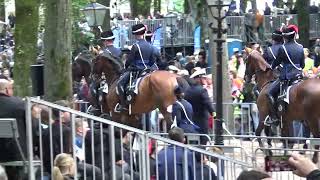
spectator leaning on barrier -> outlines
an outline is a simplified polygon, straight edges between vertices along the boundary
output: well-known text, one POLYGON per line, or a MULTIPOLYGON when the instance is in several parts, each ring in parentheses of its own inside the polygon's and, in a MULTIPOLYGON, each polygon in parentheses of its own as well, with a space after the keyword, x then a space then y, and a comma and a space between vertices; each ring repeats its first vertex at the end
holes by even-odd
MULTIPOLYGON (((158 154, 158 159, 157 163, 158 169, 157 175, 159 178, 159 180, 172 180, 176 179, 180 180, 185 178, 184 169, 184 163, 187 163, 188 171, 188 175, 189 179, 194 179, 193 164, 193 156, 191 152, 189 150, 187 153, 187 161, 184 160, 184 151, 185 149, 179 146, 171 145, 170 145, 164 149, 161 150, 158 154), (175 164, 172 162, 176 162, 175 164)), ((185 143, 184 133, 183 129, 176 127, 169 131, 169 138, 172 140, 177 141, 181 143, 185 143)))
MULTIPOLYGON (((26 133, 25 109, 25 102, 18 98, 13 96, 13 87, 12 83, 5 79, 0 79, 0 118, 15 118, 17 124, 19 136, 18 141, 21 147, 22 153, 25 159, 27 154, 26 133)), ((0 162, 17 161, 23 160, 23 157, 21 157, 19 149, 14 139, 0 139, 0 143, 2 147, 0 149, 0 162)), ((19 180, 19 179, 23 178, 23 168, 15 167, 7 167, 6 171, 7 171, 9 179, 19 180)))

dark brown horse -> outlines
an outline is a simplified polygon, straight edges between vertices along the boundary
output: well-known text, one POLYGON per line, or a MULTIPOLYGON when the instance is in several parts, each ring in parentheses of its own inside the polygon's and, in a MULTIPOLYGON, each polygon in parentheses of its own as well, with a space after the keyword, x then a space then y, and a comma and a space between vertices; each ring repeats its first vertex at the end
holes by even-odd
POLYGON ((78 82, 80 82, 83 76, 85 78, 87 83, 89 83, 90 79, 89 79, 91 72, 91 63, 94 58, 94 56, 88 51, 84 52, 80 52, 78 56, 76 56, 72 64, 72 75, 73 81, 78 82))
MULTIPOLYGON (((320 136, 319 128, 320 112, 318 109, 320 102, 320 79, 307 79, 291 87, 289 96, 290 102, 286 109, 285 113, 282 116, 282 124, 281 135, 284 137, 289 137, 289 133, 291 125, 293 120, 300 120, 305 122, 309 126, 312 133, 315 138, 319 138, 320 136)), ((265 119, 270 113, 270 109, 266 95, 267 91, 271 84, 271 81, 275 79, 274 74, 270 66, 264 59, 258 51, 246 49, 247 54, 246 71, 246 75, 250 80, 254 74, 257 86, 260 91, 260 93, 257 99, 257 104, 259 112, 259 123, 258 127, 256 131, 256 135, 260 136, 262 131, 264 127, 264 123, 265 119)), ((318 161, 318 152, 314 152, 313 161, 316 162, 318 161)), ((319 146, 315 146, 316 149, 319 149, 319 146)), ((260 146, 263 144, 259 142, 260 146)))
POLYGON ((136 96, 131 108, 131 115, 128 114, 128 112, 120 113, 115 112, 115 107, 119 100, 116 90, 117 82, 123 69, 123 65, 121 61, 115 59, 106 53, 98 55, 93 62, 93 76, 96 82, 102 81, 101 80, 102 73, 104 73, 109 89, 108 93, 104 97, 102 105, 103 112, 110 114, 113 120, 137 127, 137 121, 142 113, 147 113, 157 108, 158 108, 164 117, 167 121, 167 125, 170 125, 172 123, 171 119, 171 115, 166 109, 175 102, 176 98, 173 92, 175 87, 179 85, 178 82, 183 81, 179 76, 170 73, 166 71, 157 71, 153 72, 146 76, 142 79, 138 89, 140 93, 136 96))

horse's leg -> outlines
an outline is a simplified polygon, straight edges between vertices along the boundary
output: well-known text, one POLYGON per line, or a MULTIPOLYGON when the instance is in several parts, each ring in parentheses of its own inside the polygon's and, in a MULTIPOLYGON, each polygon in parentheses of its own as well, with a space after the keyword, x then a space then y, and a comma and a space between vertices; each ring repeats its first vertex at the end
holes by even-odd
MULTIPOLYGON (((318 118, 311 118, 309 119, 308 120, 308 124, 311 131, 314 137, 314 138, 318 138, 320 137, 318 123, 320 119, 318 118)), ((312 161, 315 163, 319 162, 318 161, 318 152, 315 151, 313 155, 312 161)), ((315 145, 315 149, 318 150, 319 150, 319 145, 315 145)))
POLYGON ((164 132, 167 132, 170 128, 173 122, 172 119, 171 112, 170 114, 167 110, 167 108, 160 108, 160 112, 161 112, 163 116, 165 121, 164 122, 165 126, 164 124, 165 127, 163 128, 164 132))
MULTIPOLYGON (((264 124, 265 119, 267 115, 261 112, 260 111, 259 118, 259 123, 257 128, 255 132, 256 137, 257 136, 261 136, 262 130, 266 128, 264 124)), ((258 140, 259 146, 260 148, 264 148, 264 144, 262 143, 261 138, 256 139, 258 140)), ((272 153, 271 151, 267 151, 263 150, 263 152, 267 155, 271 155, 272 153)), ((266 135, 268 135, 268 131, 269 132, 267 129, 266 135)), ((269 145, 269 140, 268 143, 269 145)), ((271 145, 271 142, 270 143, 271 145)))
MULTIPOLYGON (((281 133, 281 137, 290 137, 290 125, 292 130, 292 121, 288 122, 288 119, 284 118, 286 117, 282 117, 282 122, 281 133)), ((286 149, 289 147, 289 140, 285 139, 287 140, 283 140, 282 142, 283 144, 283 148, 286 149)), ((285 150, 284 153, 285 156, 287 154, 287 150, 285 150)))

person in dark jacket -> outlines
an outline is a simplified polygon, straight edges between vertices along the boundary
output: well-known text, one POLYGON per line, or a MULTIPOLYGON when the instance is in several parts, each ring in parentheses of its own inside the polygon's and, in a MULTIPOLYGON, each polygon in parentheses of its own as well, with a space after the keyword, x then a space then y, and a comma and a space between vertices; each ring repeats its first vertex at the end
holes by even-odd
MULTIPOLYGON (((205 70, 201 69, 202 70, 195 71, 190 77, 194 79, 194 81, 191 81, 191 87, 185 91, 185 99, 189 102, 190 102, 193 108, 193 118, 194 123, 200 127, 199 132, 199 133, 203 134, 207 134, 208 132, 208 123, 209 115, 214 113, 213 105, 209 97, 207 90, 202 87, 201 82, 201 75, 205 75, 205 70)), ((201 144, 206 144, 207 140, 204 136, 200 137, 201 144)))
POLYGON ((120 49, 115 47, 114 46, 114 41, 115 37, 112 31, 110 30, 106 31, 101 33, 101 40, 102 40, 104 45, 103 50, 104 53, 108 53, 112 55, 114 57, 120 60, 122 53, 120 49))
POLYGON ((305 65, 304 59, 304 55, 303 46, 295 41, 298 31, 295 26, 291 25, 284 28, 282 34, 284 38, 284 43, 279 50, 277 58, 273 62, 271 68, 274 69, 281 64, 283 66, 280 71, 280 75, 279 79, 272 83, 272 84, 267 95, 270 104, 271 110, 271 115, 272 119, 277 119, 276 116, 275 97, 276 99, 280 89, 280 82, 287 80, 291 81, 297 79, 302 76, 302 71, 305 65))
POLYGON ((281 33, 281 31, 277 29, 272 34, 272 46, 266 48, 263 54, 264 59, 271 65, 276 58, 277 58, 279 50, 281 47, 283 43, 282 31, 281 33))
MULTIPOLYGON (((159 179, 160 180, 176 180, 174 179, 180 180, 184 179, 184 151, 185 149, 179 146, 169 145, 169 146, 161 150, 158 154, 158 159, 157 163, 158 169, 157 175, 159 179), (176 162, 175 164, 172 162, 176 162)), ((184 143, 185 139, 184 138, 184 133, 183 129, 176 127, 175 127, 169 131, 169 138, 175 141, 177 141, 181 143, 184 143)), ((187 153, 188 160, 187 158, 188 175, 189 179, 185 179, 188 180, 194 179, 193 164, 193 155, 189 150, 187 153)))
MULTIPOLYGON (((51 161, 50 156, 52 152, 53 157, 61 153, 67 153, 71 154, 72 152, 72 131, 70 125, 70 114, 67 112, 63 112, 56 109, 52 109, 52 114, 53 122, 51 125, 52 131, 52 139, 50 139, 50 128, 47 128, 47 129, 43 131, 43 162, 45 169, 46 172, 51 172, 51 161), (52 146, 51 148, 50 141, 52 141, 52 146), (61 135, 62 137, 62 143, 61 140, 61 135)), ((55 104, 61 105, 67 107, 68 105, 66 101, 60 100, 61 101, 56 101, 55 104)))
MULTIPOLYGON (((0 142, 1 146, 0 151, 0 162, 20 161, 27 157, 27 143, 26 132, 25 109, 25 102, 18 98, 13 96, 13 86, 11 82, 5 79, 0 79, 0 118, 15 118, 17 125, 19 137, 18 138, 18 143, 20 144, 22 152, 22 156, 17 144, 14 139, 4 139, 0 138, 0 142)), ((16 167, 7 167, 6 169, 9 180, 10 179, 20 180, 23 176, 23 169, 16 167)))
POLYGON ((145 38, 147 42, 151 44, 152 46, 153 48, 154 57, 156 64, 159 69, 164 69, 166 65, 166 63, 164 62, 162 62, 161 54, 159 49, 158 49, 154 46, 152 44, 153 44, 152 39, 153 33, 151 31, 147 31, 145 35, 145 38))
POLYGON ((177 126, 183 129, 185 133, 198 133, 198 131, 196 131, 200 128, 194 124, 192 120, 193 114, 193 110, 192 106, 189 102, 184 99, 184 94, 182 88, 178 86, 178 87, 175 88, 174 92, 176 96, 177 100, 173 105, 172 110, 172 119, 176 122, 177 126))
POLYGON ((204 163, 204 156, 199 153, 195 153, 195 160, 196 158, 195 168, 196 172, 195 173, 196 176, 195 180, 200 180, 204 179, 209 180, 216 180, 217 178, 217 177, 212 168, 205 164, 204 163))

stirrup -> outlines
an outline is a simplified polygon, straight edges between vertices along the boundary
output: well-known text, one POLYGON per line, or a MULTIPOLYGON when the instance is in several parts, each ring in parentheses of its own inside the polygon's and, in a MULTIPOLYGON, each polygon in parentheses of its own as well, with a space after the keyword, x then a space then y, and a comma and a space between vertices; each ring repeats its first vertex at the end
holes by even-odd
POLYGON ((124 107, 119 103, 117 103, 114 109, 114 112, 120 113, 123 112, 128 111, 128 108, 124 107))

